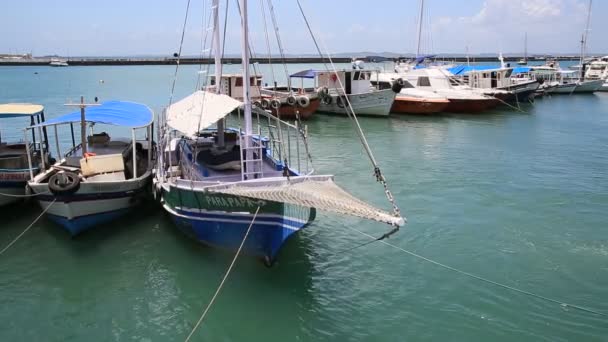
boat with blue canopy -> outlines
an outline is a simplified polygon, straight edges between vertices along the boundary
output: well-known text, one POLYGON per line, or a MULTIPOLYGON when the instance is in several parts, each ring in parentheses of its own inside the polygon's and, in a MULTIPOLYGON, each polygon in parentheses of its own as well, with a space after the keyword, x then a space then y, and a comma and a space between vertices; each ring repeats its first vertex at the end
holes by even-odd
MULTIPOLYGON (((23 138, 13 141, 5 141, 5 135, 0 133, 0 206, 15 202, 26 197, 26 184, 32 175, 38 174, 42 170, 49 164, 50 157, 46 141, 46 130, 44 129, 39 132, 32 130, 32 143, 25 143, 23 138), (28 155, 32 161, 28 166, 28 155)), ((10 104, 0 104, 0 119, 29 119, 30 127, 44 122, 44 108, 42 105, 22 103, 12 103, 10 104)))
POLYGON ((82 100, 80 104, 75 104, 81 109, 34 126, 30 129, 54 129, 56 154, 63 157, 39 175, 30 174, 29 187, 43 208, 48 208, 46 213, 49 218, 62 226, 72 235, 76 235, 90 228, 122 216, 141 201, 151 180, 154 150, 153 133, 153 112, 145 105, 131 102, 113 101, 88 105, 82 100), (130 138, 114 138, 105 132, 95 133, 93 128, 97 125, 119 126, 131 131, 130 138), (70 127, 72 147, 62 155, 58 132, 58 127, 70 127), (76 143, 74 124, 80 124, 80 144, 76 143))

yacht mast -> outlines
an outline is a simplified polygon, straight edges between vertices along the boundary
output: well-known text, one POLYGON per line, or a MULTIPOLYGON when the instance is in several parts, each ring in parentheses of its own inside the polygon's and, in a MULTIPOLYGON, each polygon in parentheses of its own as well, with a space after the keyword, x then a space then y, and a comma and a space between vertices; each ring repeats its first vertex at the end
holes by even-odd
MULTIPOLYGON (((221 53, 222 53, 219 28, 219 0, 212 0, 213 20, 213 46, 214 52, 215 74, 215 85, 217 94, 222 94, 222 66, 221 53)), ((224 136, 225 120, 221 118, 217 123, 218 143, 218 147, 223 148, 225 145, 225 134, 224 136)))
POLYGON ((421 39, 423 24, 424 1, 425 0, 420 0, 420 9, 418 25, 417 45, 416 54, 416 58, 418 58, 420 54, 421 50, 421 39))
POLYGON ((585 30, 583 33, 581 43, 581 52, 580 63, 579 80, 582 81, 583 79, 584 68, 583 64, 586 51, 586 46, 588 38, 590 23, 591 16, 592 0, 589 0, 589 4, 588 9, 586 25, 585 30))
POLYGON ((245 167, 247 171, 251 170, 250 166, 248 161, 252 159, 253 153, 250 148, 251 146, 252 124, 252 106, 250 96, 250 82, 249 59, 249 49, 248 42, 249 44, 248 29, 248 17, 247 0, 240 0, 241 11, 242 45, 242 63, 243 91, 244 113, 244 125, 245 137, 244 141, 245 145, 245 167))
POLYGON ((527 65, 528 60, 527 43, 527 32, 525 32, 525 36, 524 43, 525 44, 524 51, 524 61, 527 65))

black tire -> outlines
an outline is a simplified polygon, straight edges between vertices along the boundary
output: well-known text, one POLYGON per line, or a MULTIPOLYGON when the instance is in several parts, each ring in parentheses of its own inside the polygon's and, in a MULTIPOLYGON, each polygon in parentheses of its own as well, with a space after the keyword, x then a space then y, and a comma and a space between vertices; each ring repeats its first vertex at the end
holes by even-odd
POLYGON ((266 99, 262 99, 261 102, 261 107, 264 109, 268 109, 270 106, 270 102, 266 99))
POLYGON ((279 109, 281 106, 281 101, 277 99, 273 99, 272 101, 271 99, 270 106, 274 109, 279 109))
POLYGON ((300 96, 298 99, 298 104, 301 108, 305 108, 309 106, 310 104, 310 99, 306 96, 300 96))
POLYGON ((322 103, 326 105, 331 105, 333 101, 333 98, 332 97, 328 95, 329 96, 327 96, 322 99, 322 103))
POLYGON ((61 173, 57 173, 51 176, 49 180, 48 186, 50 191, 54 194, 58 195, 63 194, 72 194, 78 191, 80 187, 80 180, 78 175, 74 173, 70 172, 65 172, 61 173))
POLYGON ((391 88, 395 93, 399 93, 403 88, 405 84, 405 82, 400 78, 399 78, 394 81, 392 86, 391 88))
POLYGON ((291 106, 295 106, 297 102, 297 100, 295 96, 291 95, 287 97, 286 102, 287 104, 291 106))

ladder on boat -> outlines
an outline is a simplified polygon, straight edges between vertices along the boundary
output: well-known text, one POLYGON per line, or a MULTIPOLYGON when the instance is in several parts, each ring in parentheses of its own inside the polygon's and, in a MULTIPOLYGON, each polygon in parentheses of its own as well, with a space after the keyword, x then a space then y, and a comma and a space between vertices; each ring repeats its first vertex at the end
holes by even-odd
POLYGON ((256 139, 254 135, 240 134, 241 168, 242 180, 261 178, 263 175, 263 148, 260 135, 258 135, 256 139))

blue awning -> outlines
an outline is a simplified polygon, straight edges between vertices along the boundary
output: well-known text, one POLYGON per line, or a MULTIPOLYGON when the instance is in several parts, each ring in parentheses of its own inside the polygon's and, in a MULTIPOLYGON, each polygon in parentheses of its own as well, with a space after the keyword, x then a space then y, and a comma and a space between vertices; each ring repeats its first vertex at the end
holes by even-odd
POLYGON ((515 74, 524 73, 529 73, 529 72, 534 69, 531 67, 516 67, 513 69, 513 73, 515 74))
POLYGON ((311 79, 315 78, 315 76, 316 72, 314 70, 310 69, 306 70, 304 70, 290 75, 290 77, 295 78, 307 78, 311 79))
MULTIPOLYGON (((146 106, 142 104, 132 102, 116 101, 103 102, 100 106, 95 106, 87 107, 85 111, 85 117, 87 122, 97 123, 134 128, 143 127, 152 123, 154 118, 152 111, 146 106)), ((80 110, 51 119, 37 126, 46 126, 60 124, 80 122, 81 116, 80 110)))

